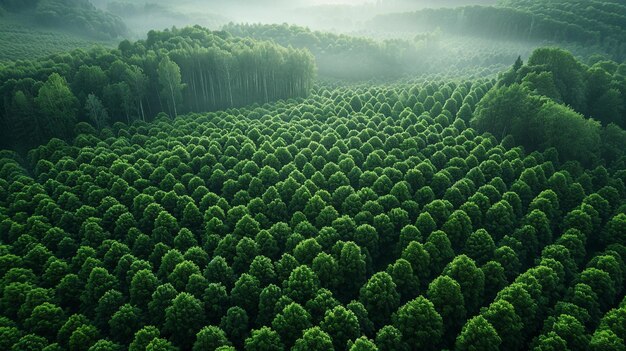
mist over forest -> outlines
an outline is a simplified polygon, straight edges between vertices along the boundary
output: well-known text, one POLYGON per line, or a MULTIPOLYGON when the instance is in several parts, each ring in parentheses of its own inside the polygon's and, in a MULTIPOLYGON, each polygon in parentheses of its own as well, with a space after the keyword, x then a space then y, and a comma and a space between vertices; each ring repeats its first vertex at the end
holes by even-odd
POLYGON ((161 25, 165 28, 175 25, 179 26, 200 24, 213 29, 219 29, 219 26, 229 22, 244 23, 287 23, 310 27, 315 30, 349 31, 363 29, 363 24, 377 15, 396 12, 412 11, 432 7, 453 7, 465 5, 494 5, 495 0, 473 0, 468 1, 450 0, 382 0, 378 1, 358 0, 324 0, 314 1, 296 0, 258 1, 250 0, 238 1, 216 0, 204 1, 184 0, 173 3, 169 1, 123 1, 97 0, 93 2, 100 8, 108 10, 128 20, 136 33, 140 35, 148 28, 154 29, 161 25))
POLYGON ((0 0, 0 350, 15 351, 536 351, 626 351, 626 3, 617 0, 0 0))

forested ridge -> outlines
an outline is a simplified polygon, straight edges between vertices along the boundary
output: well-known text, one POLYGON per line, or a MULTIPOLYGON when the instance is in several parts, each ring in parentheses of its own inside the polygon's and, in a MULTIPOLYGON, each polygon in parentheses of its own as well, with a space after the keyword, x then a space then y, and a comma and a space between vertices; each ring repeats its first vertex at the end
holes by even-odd
POLYGON ((236 24, 232 23, 223 27, 224 30, 236 36, 265 40, 271 40, 281 45, 309 49, 315 57, 321 75, 344 79, 362 79, 388 77, 398 77, 407 71, 407 64, 412 59, 416 59, 417 49, 411 42, 400 40, 388 40, 380 42, 367 38, 336 34, 325 32, 313 31, 307 28, 292 25, 236 24))
POLYGON ((438 28, 445 32, 468 35, 476 35, 488 38, 502 38, 518 40, 543 41, 558 43, 569 42, 587 45, 594 45, 610 54, 613 58, 622 61, 626 56, 626 5, 621 1, 579 0, 573 1, 563 0, 530 1, 518 0, 502 0, 498 6, 469 6, 453 8, 425 9, 414 12, 399 13, 379 16, 373 19, 369 24, 379 30, 416 32, 414 31, 431 31, 438 28))
POLYGON ((33 14, 37 23, 56 28, 62 28, 79 31, 87 34, 95 38, 106 39, 117 38, 127 34, 127 27, 120 17, 114 15, 108 12, 97 9, 89 0, 0 0, 0 8, 10 13, 24 13, 33 14))
POLYGON ((607 350, 608 345, 624 345, 624 263, 626 253, 624 163, 583 169, 578 162, 563 162, 555 149, 527 154, 522 148, 467 127, 465 120, 495 83, 490 80, 457 82, 422 81, 409 85, 316 88, 310 98, 214 112, 114 125, 101 131, 81 126, 85 132, 69 143, 56 139, 31 151, 26 159, 5 151, 0 172, 1 307, 1 349, 138 350, 400 350, 473 349, 540 350, 555 344, 571 350, 607 350))
MULTIPOLYGON (((74 48, 90 48, 97 45, 111 45, 108 40, 96 41, 88 36, 78 35, 61 31, 51 30, 44 27, 32 28, 12 16, 3 17, 0 23, 0 45, 2 49, 0 52, 0 64, 25 58, 32 59, 47 56, 51 54, 67 51, 74 48)), ((115 41, 115 46, 118 42, 119 41, 115 41)))
POLYGON ((0 115, 3 145, 34 146, 53 137, 68 138, 76 135, 74 127, 78 121, 90 121, 98 127, 118 121, 130 122, 135 119, 150 120, 162 111, 172 116, 191 111, 206 111, 307 95, 315 75, 315 62, 308 51, 284 48, 272 43, 236 38, 225 32, 212 32, 199 27, 161 31, 151 31, 146 39, 134 42, 123 41, 116 50, 101 48, 74 51, 29 61, 22 60, 5 65, 0 72, 0 115))
POLYGON ((477 38, 455 37, 446 37, 439 31, 411 35, 407 38, 385 38, 367 30, 349 35, 315 31, 302 26, 283 24, 239 24, 231 23, 224 26, 223 30, 240 37, 247 37, 259 40, 268 40, 284 46, 307 49, 315 56, 319 76, 325 79, 338 80, 346 82, 387 81, 424 74, 428 75, 441 74, 467 77, 471 76, 470 71, 475 71, 474 75, 479 77, 492 75, 502 70, 519 55, 529 55, 535 46, 510 41, 491 42, 477 38))

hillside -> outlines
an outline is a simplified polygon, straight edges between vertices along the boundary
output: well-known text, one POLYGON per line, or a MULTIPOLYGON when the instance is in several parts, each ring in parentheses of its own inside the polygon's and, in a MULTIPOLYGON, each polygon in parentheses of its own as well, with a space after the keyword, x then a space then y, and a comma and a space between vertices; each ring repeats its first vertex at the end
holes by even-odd
POLYGON ((118 17, 110 13, 97 9, 87 0, 30 0, 26 1, 0 0, 0 62, 20 60, 29 60, 45 57, 52 54, 68 52, 75 49, 86 49, 101 45, 108 47, 115 47, 120 39, 128 34, 128 30, 124 22, 118 17))
POLYGON ((0 62, 40 58, 53 54, 67 52, 79 48, 87 49, 99 45, 113 47, 117 45, 117 41, 107 40, 97 40, 90 36, 63 29, 57 29, 37 24, 33 16, 9 14, 7 12, 0 22, 0 55, 0 62))
POLYGON ((592 45, 609 54, 615 59, 621 60, 626 57, 626 33, 624 25, 626 18, 626 6, 619 1, 575 1, 557 0, 535 1, 512 0, 500 2, 498 6, 470 6, 453 8, 427 9, 414 12, 408 12, 382 15, 375 18, 366 26, 377 30, 399 32, 416 32, 431 31, 437 28, 449 33, 481 36, 479 37, 534 41, 540 40, 555 43, 574 43, 587 46, 592 45))
POLYGON ((0 5, 5 11, 9 13, 34 15, 36 21, 34 25, 41 25, 56 29, 63 29, 75 31, 88 35, 96 39, 114 39, 126 34, 127 30, 126 26, 120 18, 105 11, 99 10, 88 0, 28 0, 24 1, 8 0, 0 0, 0 5))

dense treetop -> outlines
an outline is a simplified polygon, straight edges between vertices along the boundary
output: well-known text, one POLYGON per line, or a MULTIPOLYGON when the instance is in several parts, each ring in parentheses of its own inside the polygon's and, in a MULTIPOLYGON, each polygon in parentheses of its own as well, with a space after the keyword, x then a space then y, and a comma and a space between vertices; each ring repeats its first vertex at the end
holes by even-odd
MULTIPOLYGON (((290 25, 229 25, 219 32, 197 26, 149 32, 144 40, 120 42, 116 49, 99 47, 0 63, 0 146, 14 149, 0 151, 0 350, 149 351, 244 351, 593 350, 626 350, 626 65, 599 55, 580 59, 565 50, 548 46, 529 52, 540 41, 573 42, 623 58, 622 17, 623 6, 618 2, 542 0, 544 7, 522 0, 501 2, 498 6, 432 10, 386 17, 392 30, 407 30, 403 38, 383 41, 317 32, 290 25), (416 18, 427 28, 437 20, 442 29, 416 34, 416 18), (534 42, 485 41, 480 36, 534 42), (452 40, 439 40, 444 32, 459 33, 452 40), (385 79, 355 83, 380 76, 385 79)), ((68 25, 87 31, 114 23, 84 0, 0 1, 8 11, 58 21, 71 15, 68 25)), ((394 1, 400 8, 410 1, 394 1)))
POLYGON ((523 148, 469 128, 462 116, 472 111, 496 82, 489 80, 449 82, 423 80, 407 85, 337 87, 316 86, 311 97, 209 113, 161 117, 152 122, 117 123, 98 131, 81 122, 79 135, 68 143, 55 139, 29 152, 26 159, 5 151, 0 162, 0 273, 3 349, 20 350, 32 345, 49 350, 115 350, 120 349, 219 350, 343 350, 492 349, 500 345, 508 350, 543 349, 555 344, 574 349, 602 349, 608 345, 623 346, 623 291, 626 232, 624 171, 622 166, 582 168, 578 162, 562 162, 556 149, 528 154, 523 148))

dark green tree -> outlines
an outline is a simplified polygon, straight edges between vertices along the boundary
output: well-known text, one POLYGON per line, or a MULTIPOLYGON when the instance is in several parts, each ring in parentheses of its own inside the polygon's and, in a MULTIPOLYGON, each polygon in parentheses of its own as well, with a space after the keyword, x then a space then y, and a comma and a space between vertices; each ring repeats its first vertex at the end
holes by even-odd
POLYGON ((315 273, 307 266, 303 265, 294 269, 287 280, 284 285, 284 293, 294 301, 301 304, 305 304, 306 302, 314 297, 319 288, 319 281, 315 273))
POLYGON ((284 308, 274 319, 272 322, 272 328, 277 331, 286 347, 292 346, 298 338, 302 335, 302 331, 311 327, 311 317, 308 312, 297 303, 291 303, 284 308))
POLYGON ((396 311, 400 303, 400 296, 396 289, 396 285, 390 275, 385 272, 379 272, 372 276, 365 285, 361 288, 359 301, 365 306, 375 326, 380 327, 390 322, 391 314, 396 311))
POLYGON ((394 350, 399 351, 403 351, 408 349, 407 345, 404 343, 401 332, 395 327, 391 325, 388 325, 383 327, 377 332, 375 341, 380 351, 390 351, 394 350))
POLYGON ((449 276, 459 283, 465 303, 466 310, 470 314, 478 310, 482 303, 484 292, 484 286, 485 280, 484 273, 478 268, 473 260, 463 254, 455 258, 444 270, 443 274, 449 276))
POLYGON ((133 340, 130 344, 128 350, 131 351, 138 351, 145 350, 148 344, 154 339, 160 337, 160 333, 159 329, 154 326, 146 326, 136 332, 133 340))
POLYGON ((181 104, 182 96, 182 91, 185 87, 181 80, 181 74, 179 66, 167 56, 160 61, 158 68, 158 76, 161 87, 161 93, 170 109, 171 115, 175 117, 178 115, 177 110, 177 105, 181 104))
POLYGON ((297 340, 292 350, 295 351, 305 351, 307 350, 314 351, 333 350, 332 338, 318 327, 314 327, 309 329, 304 332, 302 337, 297 340))
POLYGON ((245 351, 280 351, 284 350, 284 346, 282 342, 278 333, 268 327, 264 327, 252 331, 251 336, 246 339, 245 344, 245 351))
POLYGON ((230 346, 231 344, 227 337, 225 332, 217 326, 208 326, 203 328, 197 333, 193 347, 193 351, 210 350, 214 350, 221 346, 230 346))
POLYGON ((135 334, 142 326, 142 313, 140 309, 129 304, 126 304, 122 306, 114 313, 109 321, 110 332, 113 339, 121 344, 126 345, 131 342, 135 334))
POLYGON ((463 328, 461 333, 456 340, 456 350, 500 350, 501 338, 497 333, 493 326, 482 316, 476 316, 468 321, 463 328))
POLYGON ((345 349, 348 341, 357 338, 360 334, 360 327, 358 319, 354 313, 341 306, 337 306, 331 310, 326 311, 324 318, 320 325, 320 328, 329 335, 332 339, 335 349, 345 349))
POLYGON ((522 322, 513 305, 506 300, 502 299, 494 302, 481 313, 485 318, 493 327, 496 331, 498 335, 502 335, 501 340, 502 342, 501 347, 506 347, 511 350, 518 350, 524 346, 521 332, 523 328, 522 322))
POLYGON ((447 276, 440 276, 432 281, 428 287, 427 296, 434 306, 435 309, 443 319, 444 334, 449 337, 449 333, 458 331, 466 317, 466 312, 464 304, 464 299, 462 294, 460 285, 453 279, 447 276))
POLYGON ((184 348, 191 348, 196 335, 203 325, 205 319, 203 306, 201 302, 190 294, 182 292, 178 294, 172 301, 170 306, 165 309, 165 322, 163 326, 165 335, 169 335, 174 343, 184 348))
POLYGON ((225 331, 229 338, 237 347, 241 347, 249 332, 249 317, 245 310, 237 306, 229 308, 226 313, 222 318, 220 324, 220 328, 225 331))
POLYGON ((78 101, 67 84, 66 80, 57 73, 52 73, 44 84, 40 88, 37 96, 34 100, 41 112, 45 117, 45 129, 47 133, 46 137, 60 136, 61 137, 70 137, 74 126, 76 122, 76 116, 78 108, 78 101))
POLYGON ((404 342, 409 346, 410 350, 434 350, 441 339, 443 335, 443 323, 442 318, 436 311, 433 304, 424 297, 420 296, 401 307, 400 307, 393 317, 393 324, 402 334, 404 342))

